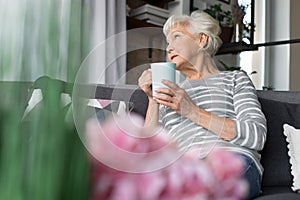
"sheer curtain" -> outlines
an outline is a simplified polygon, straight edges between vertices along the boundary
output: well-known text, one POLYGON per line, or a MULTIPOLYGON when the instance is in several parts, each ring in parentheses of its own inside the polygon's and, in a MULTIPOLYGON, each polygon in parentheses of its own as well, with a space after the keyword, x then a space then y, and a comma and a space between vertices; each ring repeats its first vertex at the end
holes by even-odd
POLYGON ((85 62, 82 67, 88 67, 88 82, 115 84, 117 83, 124 84, 125 82, 124 76, 126 72, 126 1, 122 0, 89 0, 92 11, 92 17, 91 50, 87 57, 85 62))
POLYGON ((105 41, 116 34, 126 30, 126 1, 122 0, 30 0, 16 0, 12 1, 0 0, 0 44, 1 48, 0 55, 0 80, 12 80, 33 81, 42 76, 46 75, 58 79, 72 82, 74 81, 83 62, 90 55, 95 54, 94 62, 88 62, 94 67, 90 70, 92 75, 99 77, 90 77, 92 82, 114 83, 125 73, 126 67, 126 57, 117 52, 126 50, 126 37, 118 38, 117 41, 110 39, 110 43, 105 44, 105 41), (99 50, 92 52, 93 49, 99 50), (102 51, 101 55, 97 54, 102 51))
POLYGON ((35 81, 38 77, 46 75, 58 79, 72 81, 81 62, 81 52, 84 44, 82 36, 81 27, 82 8, 80 1, 64 0, 45 0, 41 1, 31 0, 18 0, 10 1, 0 0, 0 42, 1 50, 0 54, 1 72, 0 76, 2 80, 16 80, 35 81))

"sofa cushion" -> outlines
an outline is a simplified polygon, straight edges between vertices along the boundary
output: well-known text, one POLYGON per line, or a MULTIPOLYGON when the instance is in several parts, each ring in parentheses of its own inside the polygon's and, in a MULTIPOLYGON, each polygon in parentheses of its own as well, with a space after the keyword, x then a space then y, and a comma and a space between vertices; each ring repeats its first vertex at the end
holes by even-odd
MULTIPOLYGON (((286 186, 272 186, 268 187, 264 187, 264 189, 261 196, 271 195, 275 194, 284 193, 291 193, 298 194, 294 192, 293 192, 291 188, 292 187, 286 186)), ((299 198, 299 193, 298 196, 299 198)))
POLYGON ((272 186, 270 187, 265 187, 262 194, 258 197, 254 198, 254 200, 299 200, 300 198, 300 194, 298 194, 292 191, 290 187, 286 186, 276 187, 277 186, 272 186))
POLYGON ((277 194, 268 195, 264 195, 257 198, 254 199, 256 200, 299 200, 300 196, 299 194, 295 193, 275 193, 277 194))
POLYGON ((262 156, 261 162, 264 168, 264 171, 262 179, 262 187, 269 186, 292 186, 292 182, 291 167, 289 160, 286 138, 283 134, 283 124, 287 123, 296 128, 300 128, 300 104, 283 102, 284 101, 276 101, 259 97, 259 100, 262 106, 262 110, 266 116, 267 122, 267 130, 268 128, 266 144, 264 148, 261 152, 262 156))
POLYGON ((293 183, 292 190, 300 193, 300 145, 299 147, 300 141, 300 129, 296 129, 293 127, 287 124, 284 124, 283 129, 284 127, 284 134, 286 137, 286 141, 289 143, 287 147, 288 147, 288 154, 290 158, 291 169, 291 173, 293 176, 293 183))

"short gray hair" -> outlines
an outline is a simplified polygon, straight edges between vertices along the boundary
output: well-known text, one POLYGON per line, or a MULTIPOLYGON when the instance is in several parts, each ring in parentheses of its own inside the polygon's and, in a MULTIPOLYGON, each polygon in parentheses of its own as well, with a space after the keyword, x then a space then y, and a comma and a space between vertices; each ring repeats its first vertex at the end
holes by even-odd
POLYGON ((203 33, 207 35, 208 37, 208 41, 207 45, 202 49, 211 55, 211 56, 215 55, 215 54, 221 45, 222 41, 219 36, 221 32, 221 29, 218 21, 211 16, 207 13, 202 11, 193 11, 190 16, 186 15, 174 15, 169 18, 164 25, 163 30, 165 36, 167 36, 168 32, 171 30, 174 25, 183 25, 187 27, 188 31, 192 33, 193 34, 198 34, 203 33))

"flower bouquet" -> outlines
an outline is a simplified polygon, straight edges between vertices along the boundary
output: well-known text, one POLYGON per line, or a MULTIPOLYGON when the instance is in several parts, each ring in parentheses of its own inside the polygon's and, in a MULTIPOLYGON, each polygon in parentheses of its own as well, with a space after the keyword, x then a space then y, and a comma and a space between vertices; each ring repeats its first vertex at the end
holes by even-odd
POLYGON ((143 119, 138 116, 133 115, 129 115, 125 117, 117 117, 108 119, 105 123, 101 124, 96 120, 87 121, 85 133, 85 142, 91 156, 92 168, 92 177, 91 199, 94 200, 164 200, 202 200, 227 199, 233 200, 243 199, 247 193, 247 183, 242 179, 243 161, 233 153, 219 150, 215 148, 209 151, 205 157, 201 159, 197 155, 201 148, 195 148, 184 151, 180 150, 177 143, 172 140, 162 128, 153 129, 143 127, 143 119))

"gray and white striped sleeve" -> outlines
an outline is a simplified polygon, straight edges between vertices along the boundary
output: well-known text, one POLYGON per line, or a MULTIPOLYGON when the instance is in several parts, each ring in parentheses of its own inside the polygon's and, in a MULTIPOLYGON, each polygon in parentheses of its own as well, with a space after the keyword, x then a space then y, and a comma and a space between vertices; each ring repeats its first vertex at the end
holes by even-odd
POLYGON ((258 100, 256 90, 247 74, 242 71, 237 73, 236 74, 235 81, 235 85, 233 98, 234 104, 234 109, 236 113, 236 120, 235 127, 237 135, 231 142, 257 151, 262 150, 266 139, 266 131, 267 133, 266 124, 266 118, 261 110, 261 106, 258 100))

